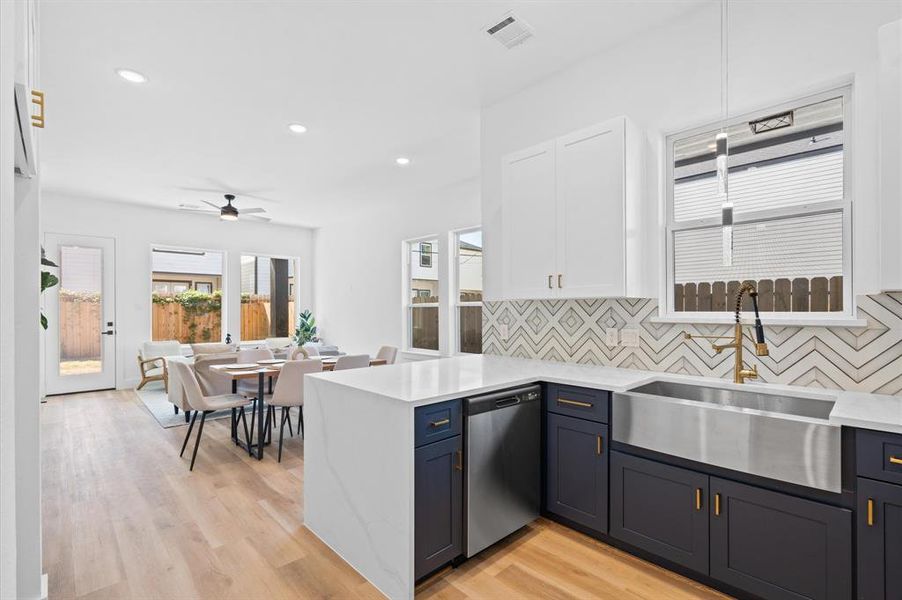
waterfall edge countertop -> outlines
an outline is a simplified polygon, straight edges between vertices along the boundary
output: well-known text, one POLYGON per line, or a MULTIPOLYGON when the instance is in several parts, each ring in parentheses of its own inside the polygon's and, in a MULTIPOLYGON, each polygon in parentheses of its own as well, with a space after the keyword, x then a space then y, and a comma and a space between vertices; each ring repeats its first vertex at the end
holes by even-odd
POLYGON ((757 388, 766 391, 835 400, 835 404, 829 418, 829 423, 896 433, 902 433, 902 397, 860 392, 762 383, 750 381, 740 385, 713 377, 693 376, 651 371, 487 355, 468 355, 402 363, 374 368, 349 370, 307 376, 415 406, 537 382, 553 383, 620 392, 656 379, 672 380, 733 389, 757 388))

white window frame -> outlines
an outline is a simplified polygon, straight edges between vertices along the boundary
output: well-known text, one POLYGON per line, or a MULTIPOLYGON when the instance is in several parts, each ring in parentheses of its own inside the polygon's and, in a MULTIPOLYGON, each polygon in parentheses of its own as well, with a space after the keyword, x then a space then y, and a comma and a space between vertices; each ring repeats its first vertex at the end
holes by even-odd
MULTIPOLYGON (((808 313, 770 312, 762 313, 762 320, 767 324, 772 323, 802 325, 863 325, 865 320, 855 319, 855 299, 853 295, 852 224, 853 198, 852 173, 854 137, 852 84, 848 83, 819 93, 797 97, 786 102, 727 119, 727 125, 746 122, 772 114, 838 97, 843 98, 843 201, 813 203, 785 208, 770 209, 741 214, 734 213, 734 224, 750 223, 789 217, 820 214, 841 211, 843 232, 843 290, 844 308, 842 312, 818 312, 808 313)), ((674 232, 720 226, 720 216, 679 222, 674 222, 674 143, 679 140, 716 130, 720 127, 720 121, 713 121, 704 125, 666 135, 665 188, 665 249, 663 278, 659 300, 659 316, 654 321, 684 323, 733 323, 733 315, 729 312, 674 312, 674 232)))
MULTIPOLYGON (((296 256, 283 255, 245 251, 237 251, 238 271, 238 279, 237 283, 238 293, 238 302, 237 313, 239 320, 239 329, 234 338, 237 338, 239 344, 249 346, 259 345, 265 343, 265 339, 253 340, 246 340, 242 339, 240 330, 241 308, 241 302, 240 300, 242 292, 241 287, 242 283, 241 278, 241 259, 246 256, 251 256, 255 258, 280 259, 292 261, 294 269, 294 286, 289 285, 289 299, 294 301, 294 307, 295 313, 299 313, 299 303, 297 295, 299 280, 300 258, 296 256)), ((293 314, 289 324, 289 330, 288 337, 293 337, 297 322, 297 314, 293 314)))
MULTIPOLYGON (((470 306, 483 306, 484 301, 472 302, 460 302, 460 251, 459 244, 461 235, 483 230, 481 226, 474 226, 465 228, 449 231, 449 245, 453 249, 450 266, 451 280, 451 298, 452 314, 449 320, 451 324, 452 353, 456 355, 472 355, 472 353, 465 353, 461 351, 460 328, 460 308, 470 306)), ((483 270, 483 283, 484 281, 484 268, 483 270)))
POLYGON ((443 253, 442 235, 438 234, 431 234, 401 241, 402 272, 401 289, 402 298, 401 305, 401 326, 402 352, 410 358, 432 358, 447 354, 448 337, 446 333, 447 317, 442 307, 448 304, 443 301, 448 290, 446 261, 440 260, 443 253), (412 270, 411 259, 415 244, 418 248, 421 242, 429 242, 434 243, 434 252, 438 253, 439 259, 437 265, 433 260, 433 266, 437 267, 439 303, 419 303, 415 304, 411 302, 411 278, 412 270), (437 307, 439 316, 439 349, 435 350, 412 347, 412 310, 414 308, 437 307))

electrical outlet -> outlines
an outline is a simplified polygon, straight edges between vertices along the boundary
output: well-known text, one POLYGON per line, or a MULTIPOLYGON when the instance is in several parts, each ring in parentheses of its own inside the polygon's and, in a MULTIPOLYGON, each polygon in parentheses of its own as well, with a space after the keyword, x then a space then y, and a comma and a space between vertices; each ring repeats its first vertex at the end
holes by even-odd
POLYGON ((499 324, 499 335, 502 341, 507 341, 509 336, 509 328, 507 324, 501 323, 503 324, 499 324))
POLYGON ((621 342, 623 346, 630 347, 639 347, 639 329, 627 329, 625 328, 621 330, 621 342))
POLYGON ((607 328, 605 331, 605 344, 608 346, 617 346, 619 343, 619 339, 618 330, 615 328, 607 328))

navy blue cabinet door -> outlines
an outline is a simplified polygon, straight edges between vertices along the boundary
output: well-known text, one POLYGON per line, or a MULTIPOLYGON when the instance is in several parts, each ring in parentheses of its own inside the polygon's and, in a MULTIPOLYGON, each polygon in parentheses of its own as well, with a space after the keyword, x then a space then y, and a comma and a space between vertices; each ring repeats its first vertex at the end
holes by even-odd
POLYGON ((707 574, 709 545, 708 530, 708 476, 696 472, 617 452, 611 452, 611 535, 632 545, 699 572, 707 574))
POLYGON ((556 414, 547 413, 546 510, 601 533, 607 532, 608 481, 608 442, 607 425, 556 414))
POLYGON ((852 597, 852 514, 849 510, 734 482, 710 477, 710 488, 715 506, 711 513, 710 534, 710 575, 718 580, 761 597, 772 599, 794 599, 840 600, 852 597))
POLYGON ((462 449, 461 436, 456 436, 415 449, 415 575, 417 579, 444 565, 462 553, 462 449))
POLYGON ((859 478, 858 483, 857 527, 858 537, 858 599, 863 600, 902 599, 902 486, 859 478))

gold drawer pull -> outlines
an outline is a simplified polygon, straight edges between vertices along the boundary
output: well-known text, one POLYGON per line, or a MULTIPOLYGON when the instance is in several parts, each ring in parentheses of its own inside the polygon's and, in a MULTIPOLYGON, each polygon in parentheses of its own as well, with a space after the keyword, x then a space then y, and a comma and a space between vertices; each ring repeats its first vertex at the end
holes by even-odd
POLYGON ((32 99, 32 103, 36 105, 39 109, 38 114, 31 116, 32 125, 37 128, 45 128, 45 99, 44 92, 37 90, 31 90, 32 99))
POLYGON ((458 450, 456 451, 457 459, 457 464, 455 465, 455 469, 459 471, 463 471, 462 450, 458 450))
POLYGON ((596 455, 601 456, 603 452, 603 437, 600 433, 597 437, 596 450, 596 455))
POLYGON ((695 502, 696 510, 699 511, 702 509, 702 488, 696 488, 695 493, 695 502))
POLYGON ((720 516, 721 509, 720 505, 720 501, 721 497, 720 493, 716 493, 714 499, 715 516, 720 516))
POLYGON ((439 421, 430 422, 430 427, 435 428, 437 428, 446 425, 450 423, 450 419, 446 418, 445 419, 437 420, 439 421))
POLYGON ((557 398, 558 404, 564 404, 576 406, 583 408, 592 408, 593 404, 591 403, 574 400, 567 399, 563 398, 557 398))
POLYGON ((889 455, 889 462, 893 464, 895 464, 902 465, 902 457, 899 457, 891 455, 890 457, 889 455))
POLYGON ((867 525, 870 527, 874 525, 874 500, 870 497, 867 502, 867 525))

